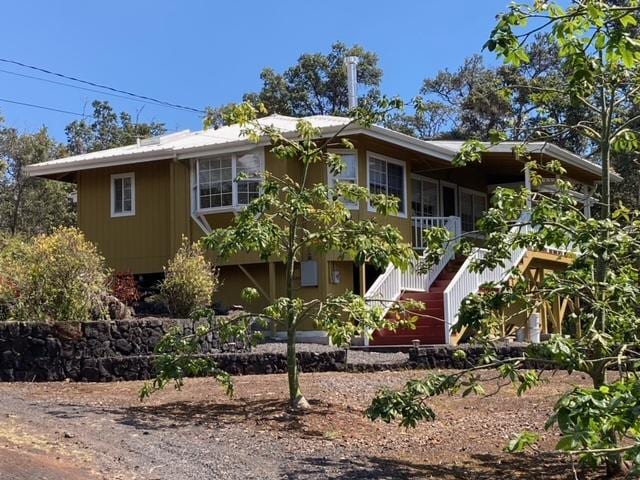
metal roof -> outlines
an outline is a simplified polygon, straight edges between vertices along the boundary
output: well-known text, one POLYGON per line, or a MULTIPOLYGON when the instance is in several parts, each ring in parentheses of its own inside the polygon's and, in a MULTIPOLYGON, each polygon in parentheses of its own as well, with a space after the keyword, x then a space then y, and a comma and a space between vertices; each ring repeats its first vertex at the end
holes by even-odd
MULTIPOLYGON (((192 132, 188 130, 142 140, 132 145, 67 157, 31 165, 27 167, 27 173, 33 176, 44 176, 112 166, 132 164, 157 160, 188 158, 218 153, 224 153, 253 148, 256 144, 250 141, 239 124, 235 124, 215 129, 210 129, 192 132)), ((322 135, 334 134, 342 129, 344 135, 363 134, 450 162, 460 150, 464 142, 460 141, 426 141, 376 125, 367 128, 361 127, 345 117, 317 115, 302 118, 321 130, 322 135)), ((527 144, 527 149, 531 152, 545 153, 589 172, 600 175, 601 170, 600 166, 568 151, 549 143, 536 142, 527 144)), ((272 115, 260 119, 261 124, 271 126, 278 129, 287 136, 297 136, 296 127, 300 118, 278 115, 272 115)), ((505 142, 495 145, 486 144, 490 152, 511 152, 518 142, 505 142)), ((270 142, 266 138, 257 145, 266 145, 270 142)))

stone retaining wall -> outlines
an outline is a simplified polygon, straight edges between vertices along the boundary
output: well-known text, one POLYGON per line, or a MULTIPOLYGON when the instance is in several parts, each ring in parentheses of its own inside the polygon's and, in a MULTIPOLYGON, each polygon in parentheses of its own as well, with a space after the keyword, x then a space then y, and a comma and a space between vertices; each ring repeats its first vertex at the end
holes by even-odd
MULTIPOLYGON (((155 318, 105 322, 67 323, 61 324, 0 322, 0 381, 58 381, 68 379, 75 381, 103 381, 149 379, 153 376, 154 349, 165 333, 175 326, 181 327, 185 333, 192 333, 196 324, 191 320, 155 318)), ((283 354, 251 352, 223 353, 215 335, 210 335, 202 340, 202 355, 214 355, 220 366, 232 374, 286 373, 286 359, 283 354)), ((302 371, 327 371, 344 370, 346 361, 346 350, 338 350, 327 352, 298 352, 298 363, 302 371)))
MULTIPOLYGON (((423 368, 427 369, 438 368, 466 368, 470 365, 478 365, 485 351, 484 346, 465 344, 460 346, 442 345, 434 345, 414 347, 409 350, 409 362, 414 365, 414 368, 423 368), (456 358, 455 352, 460 350, 466 353, 464 359, 456 358)), ((496 348, 496 353, 499 359, 518 357, 524 354, 529 344, 514 342, 500 345, 496 348)))

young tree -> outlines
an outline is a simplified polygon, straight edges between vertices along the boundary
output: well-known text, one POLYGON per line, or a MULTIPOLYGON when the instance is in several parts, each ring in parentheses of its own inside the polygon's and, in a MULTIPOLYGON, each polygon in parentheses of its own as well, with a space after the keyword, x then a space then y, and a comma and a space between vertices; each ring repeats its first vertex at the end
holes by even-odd
MULTIPOLYGON (((328 168, 336 174, 343 170, 344 164, 340 156, 326 151, 331 147, 354 148, 349 141, 339 138, 347 125, 329 138, 321 139, 320 131, 304 119, 297 122, 297 139, 292 139, 266 122, 258 120, 258 110, 246 103, 233 109, 230 121, 242 124, 250 138, 257 141, 266 136, 271 140, 271 152, 281 161, 301 172, 299 177, 287 174, 278 176, 268 171, 264 173, 261 195, 236 216, 231 226, 216 230, 203 240, 204 244, 224 259, 241 252, 258 252, 262 258, 282 261, 285 266, 285 295, 277 299, 259 316, 283 324, 287 332, 287 350, 289 395, 292 408, 304 408, 307 404, 300 388, 296 357, 296 335, 300 323, 306 319, 315 319, 316 324, 327 332, 335 344, 344 345, 357 333, 367 334, 379 328, 396 328, 403 325, 382 318, 380 305, 369 305, 359 296, 351 292, 329 298, 306 301, 298 296, 294 276, 296 267, 307 252, 335 252, 360 264, 368 263, 383 269, 390 263, 406 269, 415 255, 410 245, 404 241, 398 229, 374 218, 362 220, 353 219, 343 202, 369 202, 381 216, 397 212, 397 198, 379 194, 371 194, 367 188, 348 183, 338 182, 334 185, 310 182, 309 175, 312 168, 328 168)), ((378 120, 382 116, 360 108, 353 112, 353 120, 365 125, 378 120)), ((380 112, 399 106, 399 102, 381 99, 380 112)))
MULTIPOLYGON (((555 296, 578 297, 580 306, 571 318, 578 335, 567 339, 560 334, 520 358, 500 361, 488 354, 486 364, 452 375, 435 376, 408 384, 402 392, 383 391, 375 400, 369 412, 372 417, 390 420, 400 416, 406 425, 434 417, 424 398, 467 386, 467 392, 481 392, 475 372, 480 369, 497 367, 500 376, 520 383, 520 393, 539 382, 539 374, 514 369, 533 359, 553 367, 585 372, 592 378, 593 388, 574 388, 559 401, 548 425, 557 424, 563 434, 557 449, 580 454, 583 460, 590 463, 605 462, 610 476, 625 468, 624 460, 634 461, 636 474, 640 471, 640 451, 638 394, 640 383, 636 370, 639 355, 635 351, 640 323, 637 308, 639 271, 639 217, 621 206, 612 213, 610 186, 611 152, 637 153, 640 148, 637 128, 640 117, 636 115, 639 90, 640 42, 632 35, 640 9, 636 0, 614 4, 597 0, 572 1, 566 9, 553 2, 536 1, 531 5, 514 4, 507 13, 501 15, 486 46, 512 64, 519 65, 529 60, 526 50, 527 41, 537 32, 548 29, 548 40, 555 43, 567 74, 561 86, 540 88, 539 108, 544 108, 545 99, 568 93, 571 102, 591 111, 591 118, 573 123, 549 122, 537 126, 535 134, 549 137, 569 131, 593 142, 603 168, 600 219, 585 219, 569 193, 570 185, 559 179, 556 195, 542 195, 523 190, 498 189, 492 202, 494 206, 478 224, 479 231, 485 234, 487 254, 476 262, 475 268, 482 270, 504 263, 514 247, 538 250, 550 245, 573 251, 576 259, 565 271, 552 274, 536 289, 529 288, 529 282, 515 273, 511 282, 486 287, 483 294, 472 296, 465 301, 458 327, 469 326, 478 331, 478 340, 492 340, 495 311, 519 303, 528 314, 555 296), (616 365, 620 371, 619 378, 609 379, 606 371, 616 365), (539 22, 527 30, 528 22, 539 22)), ((479 160, 482 145, 472 141, 463 149, 458 162, 462 164, 479 160)), ((435 229, 427 233, 427 242, 436 253, 446 239, 446 232, 435 229)), ((540 179, 535 172, 543 168, 553 175, 563 174, 556 161, 544 166, 529 165, 534 183, 540 179)), ((530 433, 515 439, 512 448, 521 449, 535 438, 530 433)), ((471 245, 463 240, 459 245, 463 252, 470 253, 471 245)))

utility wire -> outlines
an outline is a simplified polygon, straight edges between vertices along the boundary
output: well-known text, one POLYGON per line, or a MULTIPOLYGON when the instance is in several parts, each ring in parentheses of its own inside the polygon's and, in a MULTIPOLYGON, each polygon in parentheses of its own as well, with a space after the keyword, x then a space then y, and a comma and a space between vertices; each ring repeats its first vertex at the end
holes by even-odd
MULTIPOLYGON (((92 115, 88 114, 84 114, 76 112, 40 105, 0 98, 0 103, 3 102, 17 105, 24 106, 46 110, 61 113, 68 114, 78 116, 85 118, 96 118, 92 115)), ((166 129, 165 133, 171 133, 184 130, 177 127, 170 129, 166 129)))
POLYGON ((50 107, 34 104, 12 100, 0 98, 0 102, 2 102, 24 106, 42 109, 55 112, 68 114, 88 118, 93 118, 93 115, 84 114, 76 112, 50 107))
POLYGON ((143 103, 156 105, 159 106, 184 111, 184 109, 155 102, 141 99, 104 91, 92 88, 84 87, 54 80, 26 74, 0 69, 0 73, 2 73, 40 81, 76 89, 93 92, 114 97, 120 98, 143 103))
POLYGON ((13 60, 10 59, 0 58, 0 62, 11 64, 30 69, 42 72, 47 74, 56 76, 95 87, 104 89, 129 96, 157 103, 198 113, 207 113, 203 110, 190 107, 164 101, 151 97, 137 94, 123 90, 118 89, 105 85, 81 79, 76 77, 70 76, 43 68, 13 60))

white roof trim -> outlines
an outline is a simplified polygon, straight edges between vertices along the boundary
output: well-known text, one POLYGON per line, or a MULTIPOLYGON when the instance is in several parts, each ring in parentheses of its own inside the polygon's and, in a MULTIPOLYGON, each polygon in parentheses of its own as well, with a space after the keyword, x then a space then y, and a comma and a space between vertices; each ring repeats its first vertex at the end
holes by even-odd
MULTIPOLYGON (((242 133, 242 128, 236 124, 213 130, 205 130, 194 132, 186 131, 165 135, 153 140, 142 141, 138 144, 68 157, 27 166, 27 174, 34 176, 42 176, 161 160, 194 158, 207 155, 240 151, 270 144, 267 138, 256 144, 250 141, 242 133)), ((351 123, 350 119, 344 117, 328 116, 312 116, 303 118, 319 128, 322 136, 332 135, 343 129, 342 135, 353 135, 362 134, 446 161, 451 161, 460 150, 464 142, 458 141, 426 141, 376 125, 366 128, 351 123)), ((550 143, 535 142, 526 145, 530 152, 546 153, 569 164, 597 175, 601 175, 601 167, 581 157, 550 143)), ((297 136, 296 125, 300 118, 273 115, 260 120, 278 128, 288 137, 293 138, 297 136)), ((506 142, 496 145, 489 145, 488 151, 508 152, 521 143, 515 142, 506 142)), ((619 180, 619 176, 612 172, 612 178, 619 180)))

